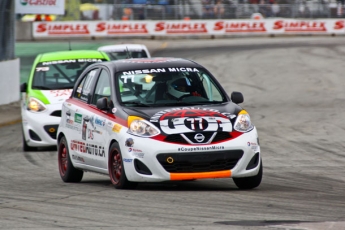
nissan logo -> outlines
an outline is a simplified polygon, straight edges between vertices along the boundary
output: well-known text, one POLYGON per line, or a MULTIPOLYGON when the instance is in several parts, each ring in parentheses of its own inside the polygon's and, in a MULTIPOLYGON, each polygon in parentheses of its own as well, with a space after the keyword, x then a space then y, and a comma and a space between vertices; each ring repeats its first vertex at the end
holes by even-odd
POLYGON ((204 141, 205 137, 203 134, 199 133, 195 135, 194 138, 198 143, 199 141, 199 143, 204 141))

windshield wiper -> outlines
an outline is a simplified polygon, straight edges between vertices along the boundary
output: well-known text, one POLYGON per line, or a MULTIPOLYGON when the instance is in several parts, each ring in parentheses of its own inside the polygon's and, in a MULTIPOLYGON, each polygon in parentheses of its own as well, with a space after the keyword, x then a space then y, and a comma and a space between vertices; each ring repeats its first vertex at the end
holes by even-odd
POLYGON ((123 102, 124 105, 128 105, 132 104, 136 106, 146 107, 150 107, 151 106, 140 102, 123 102))

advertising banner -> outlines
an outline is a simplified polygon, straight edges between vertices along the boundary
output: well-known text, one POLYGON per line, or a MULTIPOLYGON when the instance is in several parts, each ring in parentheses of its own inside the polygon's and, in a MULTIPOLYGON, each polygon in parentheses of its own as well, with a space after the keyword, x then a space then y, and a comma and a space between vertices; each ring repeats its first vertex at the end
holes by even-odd
POLYGON ((276 34, 345 34, 345 19, 312 19, 308 20, 286 19, 268 19, 254 20, 250 19, 244 20, 192 20, 186 21, 182 20, 158 21, 79 21, 33 22, 33 37, 68 37, 72 36, 81 37, 104 37, 127 36, 161 36, 216 35, 259 35, 268 34, 266 35, 276 34))
POLYGON ((64 15, 65 11, 64 4, 65 6, 65 0, 15 0, 15 13, 18 14, 51 14, 64 15))

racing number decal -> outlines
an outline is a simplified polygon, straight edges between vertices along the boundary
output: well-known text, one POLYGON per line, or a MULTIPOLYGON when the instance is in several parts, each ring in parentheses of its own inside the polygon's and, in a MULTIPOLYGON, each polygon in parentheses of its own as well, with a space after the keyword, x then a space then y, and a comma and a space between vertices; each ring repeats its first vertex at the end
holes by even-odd
POLYGON ((131 81, 132 82, 134 82, 134 75, 124 75, 126 76, 121 76, 122 80, 123 79, 125 80, 122 82, 126 83, 127 83, 127 81, 128 77, 131 81))
POLYGON ((198 130, 203 131, 204 129, 204 127, 207 128, 207 122, 202 118, 187 118, 186 120, 185 118, 185 123, 186 127, 190 128, 192 130, 198 130), (206 127, 204 126, 206 125, 206 127))
POLYGON ((167 134, 172 134, 188 132, 212 131, 217 131, 232 132, 232 124, 228 118, 220 117, 185 117, 183 118, 172 118, 168 119, 160 120, 160 125, 163 132, 167 134))

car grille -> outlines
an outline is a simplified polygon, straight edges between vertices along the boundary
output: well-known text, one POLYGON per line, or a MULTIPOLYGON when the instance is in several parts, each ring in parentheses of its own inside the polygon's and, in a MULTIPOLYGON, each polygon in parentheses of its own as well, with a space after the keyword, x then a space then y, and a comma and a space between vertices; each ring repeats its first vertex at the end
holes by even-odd
POLYGON ((166 142, 182 144, 204 144, 208 142, 210 142, 207 144, 210 144, 227 140, 231 138, 231 136, 229 132, 217 132, 215 136, 213 136, 214 132, 201 132, 205 137, 204 141, 200 142, 196 141, 195 138, 196 132, 192 132, 194 133, 175 134, 169 135, 163 140, 166 142), (183 135, 191 142, 189 142, 181 135, 183 135), (211 140, 209 139, 213 137, 213 139, 211 140))
POLYGON ((52 139, 56 139, 58 125, 48 125, 44 126, 44 129, 52 139))
POLYGON ((239 160, 243 155, 243 150, 223 150, 221 151, 204 152, 172 153, 162 153, 157 155, 157 159, 162 166, 165 170, 171 173, 181 173, 202 172, 206 172, 226 170, 231 170, 236 165, 239 160))

